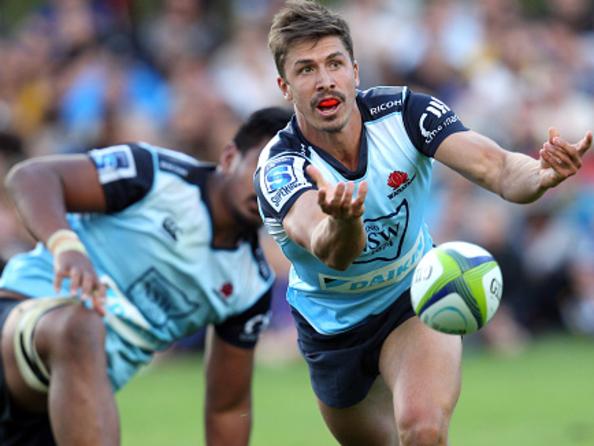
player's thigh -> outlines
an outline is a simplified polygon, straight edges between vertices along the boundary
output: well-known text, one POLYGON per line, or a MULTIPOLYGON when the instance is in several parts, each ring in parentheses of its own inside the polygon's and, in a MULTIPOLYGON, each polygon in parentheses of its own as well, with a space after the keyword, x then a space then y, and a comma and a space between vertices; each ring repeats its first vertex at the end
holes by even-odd
POLYGON ((353 406, 346 408, 333 408, 318 400, 319 407, 325 422, 336 439, 344 446, 383 446, 398 445, 394 418, 391 392, 382 378, 378 376, 365 399, 353 406))
POLYGON ((431 421, 432 416, 441 420, 437 421, 448 423, 460 393, 461 377, 462 342, 459 336, 443 334, 429 328, 418 319, 413 317, 395 329, 385 341, 380 354, 380 373, 394 393, 394 403, 399 426, 422 419, 431 421))
POLYGON ((92 349, 103 352, 102 341, 105 331, 100 317, 92 311, 86 309, 75 299, 29 299, 16 306, 7 317, 2 330, 2 358, 5 371, 5 380, 13 398, 21 408, 33 411, 45 410, 47 399, 47 390, 36 390, 24 376, 35 376, 34 382, 41 382, 50 378, 39 372, 41 368, 51 369, 48 359, 51 353, 54 357, 67 359, 68 355, 80 362, 92 353, 92 349), (19 365, 17 352, 25 359, 19 365), (26 335, 27 331, 24 327, 30 327, 30 336, 26 335), (30 346, 26 354, 25 345, 30 346), (15 349, 21 349, 20 353, 15 349))
POLYGON ((9 312, 4 315, 2 327, 1 345, 3 373, 6 388, 11 396, 11 400, 15 401, 17 405, 25 409, 38 411, 44 408, 47 400, 46 395, 30 388, 22 377, 18 367, 15 352, 15 342, 16 330, 19 318, 19 314, 22 310, 25 302, 21 302, 0 296, 0 305, 2 308, 11 307, 9 312))

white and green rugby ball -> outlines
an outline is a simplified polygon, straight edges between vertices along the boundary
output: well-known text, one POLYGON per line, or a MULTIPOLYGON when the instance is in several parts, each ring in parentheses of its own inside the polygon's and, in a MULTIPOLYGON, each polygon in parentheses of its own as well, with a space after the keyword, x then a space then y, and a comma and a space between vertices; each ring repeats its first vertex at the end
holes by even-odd
POLYGON ((442 244, 428 251, 419 262, 413 276, 411 288, 411 300, 414 311, 425 324, 438 331, 451 334, 467 334, 475 332, 485 325, 494 315, 499 305, 503 287, 501 270, 491 254, 481 247, 467 242, 456 241, 442 244))

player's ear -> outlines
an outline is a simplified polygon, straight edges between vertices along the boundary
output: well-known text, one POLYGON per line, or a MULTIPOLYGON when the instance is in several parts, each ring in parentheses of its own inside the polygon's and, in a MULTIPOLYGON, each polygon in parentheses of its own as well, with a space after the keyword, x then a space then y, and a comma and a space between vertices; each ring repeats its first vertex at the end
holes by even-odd
POLYGON ((279 76, 278 78, 277 76, 277 84, 282 93, 285 100, 289 102, 291 102, 293 98, 290 90, 289 85, 283 77, 279 76))
POLYGON ((234 143, 230 143, 224 148, 222 153, 219 159, 219 163, 218 167, 221 171, 226 172, 231 171, 238 162, 241 157, 241 155, 234 143))
POLYGON ((359 72, 359 66, 357 61, 355 60, 354 59, 353 66, 355 82, 355 86, 358 87, 359 87, 360 83, 359 72))

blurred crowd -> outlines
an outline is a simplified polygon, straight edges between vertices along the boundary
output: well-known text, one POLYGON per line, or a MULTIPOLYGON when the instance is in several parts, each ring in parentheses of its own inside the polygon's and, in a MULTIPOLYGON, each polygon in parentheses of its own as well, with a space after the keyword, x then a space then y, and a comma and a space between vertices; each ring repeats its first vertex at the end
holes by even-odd
MULTIPOLYGON (((215 161, 240 121, 258 107, 284 104, 276 85, 276 71, 266 45, 271 16, 284 2, 280 0, 51 0, 34 2, 25 12, 16 0, 11 8, 0 6, 0 170, 2 177, 16 160, 38 155, 83 152, 89 148, 136 140, 174 148, 207 161, 215 161)), ((348 0, 324 2, 339 10, 350 23, 364 88, 375 85, 407 85, 445 100, 467 126, 491 137, 508 149, 535 155, 547 136, 547 129, 554 125, 563 137, 575 142, 594 126, 594 3, 589 0, 348 0)), ((594 152, 578 175, 534 205, 522 206, 508 204, 442 168, 437 167, 429 223, 436 241, 465 240, 482 244, 498 258, 504 274, 504 301, 500 313, 484 337, 491 344, 505 346, 554 328, 594 336, 594 152)), ((0 259, 31 246, 32 241, 17 220, 5 196, 0 201, 0 259)), ((282 296, 287 264, 267 240, 268 252, 281 278, 277 295, 282 296)), ((275 299, 278 310, 273 329, 291 324, 281 298, 275 299)))

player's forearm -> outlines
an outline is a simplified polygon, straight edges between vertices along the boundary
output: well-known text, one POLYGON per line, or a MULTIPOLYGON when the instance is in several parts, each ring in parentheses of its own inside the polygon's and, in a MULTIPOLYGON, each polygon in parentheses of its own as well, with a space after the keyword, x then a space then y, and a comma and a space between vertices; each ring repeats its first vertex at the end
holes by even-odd
POLYGON ((540 161, 523 154, 508 151, 498 183, 498 194, 508 201, 516 203, 529 203, 534 201, 544 194, 546 188, 542 186, 540 172, 541 174, 540 161))
POLYGON ((344 220, 327 217, 318 223, 311 236, 311 248, 313 253, 324 263, 331 268, 339 270, 344 270, 349 267, 352 263, 361 253, 365 246, 365 233, 361 218, 344 220))
POLYGON ((5 181, 5 185, 24 223, 37 239, 44 241, 58 229, 68 227, 62 183, 58 175, 53 171, 33 162, 26 162, 18 165, 10 171, 5 181))
POLYGON ((246 408, 238 408, 220 412, 206 412, 206 442, 207 446, 248 446, 252 423, 250 407, 246 408))

